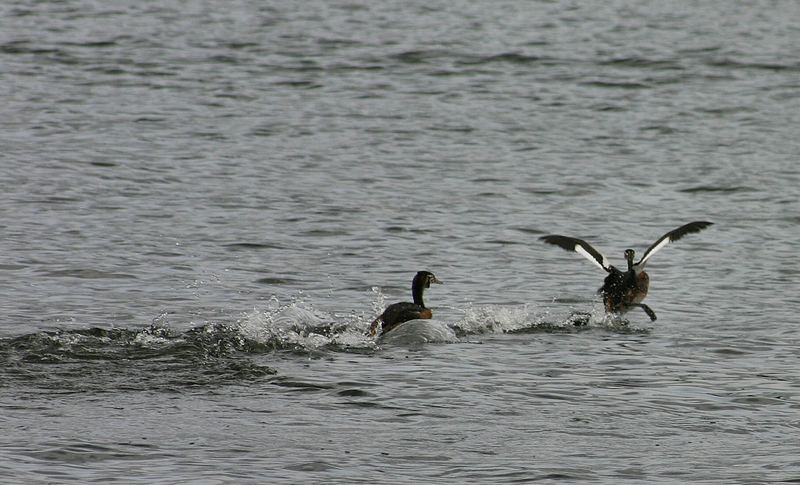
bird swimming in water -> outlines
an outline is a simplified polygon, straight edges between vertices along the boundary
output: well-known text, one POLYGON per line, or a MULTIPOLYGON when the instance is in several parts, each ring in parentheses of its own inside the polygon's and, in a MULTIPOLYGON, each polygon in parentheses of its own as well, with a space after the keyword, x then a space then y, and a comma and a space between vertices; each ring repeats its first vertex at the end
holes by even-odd
POLYGON ((432 319, 432 310, 426 307, 423 301, 423 293, 425 289, 429 288, 431 283, 442 284, 433 273, 426 271, 419 271, 412 280, 412 289, 413 303, 409 302, 402 302, 389 305, 371 324, 369 331, 369 335, 374 336, 378 333, 378 327, 381 327, 381 335, 391 330, 401 323, 411 320, 418 319, 432 319))
POLYGON ((560 235, 549 235, 539 238, 545 242, 558 246, 568 251, 574 251, 585 257, 594 264, 609 273, 599 291, 603 297, 604 305, 607 313, 624 313, 635 307, 642 308, 652 321, 656 320, 656 315, 650 307, 641 303, 648 294, 649 282, 649 276, 645 271, 645 266, 650 257, 663 247, 670 243, 678 240, 689 234, 698 232, 713 224, 705 221, 695 221, 677 228, 663 235, 648 248, 638 262, 634 263, 635 253, 633 249, 626 249, 624 253, 627 264, 627 271, 621 271, 608 263, 604 256, 584 240, 560 235))

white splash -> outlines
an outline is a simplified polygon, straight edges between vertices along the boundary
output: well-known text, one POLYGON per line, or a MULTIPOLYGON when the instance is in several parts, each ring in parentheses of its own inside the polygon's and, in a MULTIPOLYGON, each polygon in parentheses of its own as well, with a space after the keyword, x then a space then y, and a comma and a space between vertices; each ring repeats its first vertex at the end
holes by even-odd
POLYGON ((363 334, 368 324, 355 315, 338 316, 316 310, 311 304, 299 298, 283 305, 277 298, 273 297, 265 309, 256 309, 245 314, 239 322, 239 331, 244 338, 264 344, 277 344, 281 347, 294 347, 299 349, 312 350, 319 349, 329 345, 348 347, 374 347, 374 341, 363 334))
POLYGON ((531 326, 531 314, 527 305, 516 306, 489 305, 475 306, 468 305, 463 318, 454 325, 467 334, 495 333, 502 333, 517 330, 531 326))

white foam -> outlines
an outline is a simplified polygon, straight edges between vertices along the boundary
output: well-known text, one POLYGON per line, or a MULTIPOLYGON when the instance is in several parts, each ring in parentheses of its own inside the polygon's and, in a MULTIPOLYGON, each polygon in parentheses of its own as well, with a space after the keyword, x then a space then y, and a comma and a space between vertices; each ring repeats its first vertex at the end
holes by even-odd
POLYGON ((309 350, 317 349, 330 345, 353 347, 374 347, 374 341, 364 335, 367 324, 364 319, 351 314, 341 317, 316 310, 312 305, 301 299, 295 299, 284 305, 276 298, 272 298, 265 309, 256 309, 245 314, 239 322, 239 331, 244 338, 263 344, 277 344, 282 347, 293 347, 309 350))
MULTIPOLYGON (((162 336, 155 335, 149 331, 145 330, 137 333, 134 338, 132 342, 135 344, 140 345, 144 347, 152 347, 168 343, 170 341, 162 336)), ((184 339, 180 339, 181 342, 184 339)))
POLYGON ((465 310, 465 314, 462 320, 455 323, 458 328, 468 334, 476 334, 497 332, 499 333, 513 331, 531 326, 531 321, 530 312, 527 305, 504 306, 500 305, 485 305, 474 307, 470 304, 465 310))

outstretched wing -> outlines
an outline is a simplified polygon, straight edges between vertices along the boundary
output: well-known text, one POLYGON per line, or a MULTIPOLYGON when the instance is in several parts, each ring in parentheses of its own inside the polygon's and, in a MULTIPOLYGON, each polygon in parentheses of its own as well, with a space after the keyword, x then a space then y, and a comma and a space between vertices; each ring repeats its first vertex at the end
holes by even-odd
POLYGON ((678 240, 689 234, 698 232, 713 224, 713 223, 705 221, 695 221, 677 228, 663 235, 644 252, 642 257, 636 264, 636 266, 643 267, 649 258, 659 250, 670 243, 678 240))
POLYGON ((611 267, 604 256, 585 241, 575 238, 559 235, 549 235, 540 237, 544 242, 558 246, 568 251, 574 251, 585 257, 594 264, 607 272, 611 272, 611 267))

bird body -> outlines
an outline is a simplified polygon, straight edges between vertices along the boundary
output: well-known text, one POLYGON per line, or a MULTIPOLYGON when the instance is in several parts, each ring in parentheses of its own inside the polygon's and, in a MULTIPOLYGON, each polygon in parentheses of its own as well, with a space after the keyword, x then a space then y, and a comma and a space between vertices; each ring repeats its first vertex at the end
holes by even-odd
POLYGON ((412 281, 412 292, 413 302, 401 302, 390 305, 372 322, 368 333, 373 336, 378 334, 378 326, 381 329, 380 334, 385 334, 400 324, 407 321, 417 319, 432 319, 432 310, 426 307, 423 300, 423 294, 425 289, 429 288, 431 283, 441 284, 434 274, 427 271, 421 271, 417 273, 412 281))

